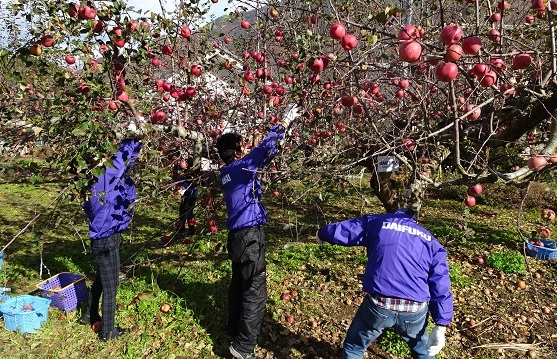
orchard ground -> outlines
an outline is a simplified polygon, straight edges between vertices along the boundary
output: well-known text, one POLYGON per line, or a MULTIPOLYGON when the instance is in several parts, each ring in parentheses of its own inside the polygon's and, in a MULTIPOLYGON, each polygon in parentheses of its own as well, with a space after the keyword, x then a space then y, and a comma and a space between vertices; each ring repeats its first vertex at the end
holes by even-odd
MULTIPOLYGON (((161 235, 173 235, 179 197, 164 192, 153 201, 140 196, 132 227, 125 235, 121 248, 122 270, 126 275, 118 294, 117 323, 131 331, 125 337, 103 344, 90 328, 77 323, 82 307, 68 313, 51 308, 47 323, 36 334, 23 334, 0 329, 0 357, 21 358, 230 358, 223 336, 227 310, 227 287, 231 272, 225 248, 226 236, 223 211, 217 223, 219 232, 212 234, 204 223, 198 223, 198 230, 188 245, 176 235, 165 247, 160 242, 161 235)), ((517 229, 517 218, 523 232, 528 233, 540 223, 539 200, 548 196, 541 186, 531 192, 521 208, 524 191, 492 186, 485 186, 476 206, 468 209, 461 201, 466 188, 442 192, 427 199, 420 219, 448 249, 455 304, 455 319, 447 334, 447 345, 438 358, 520 358, 532 356, 556 359, 557 317, 557 263, 523 256, 523 243, 517 229)), ((287 194, 293 185, 300 191, 302 183, 292 183, 279 189, 278 198, 268 188, 264 201, 269 210, 268 241, 268 298, 267 311, 256 353, 265 358, 338 358, 345 333, 362 298, 361 281, 366 260, 365 249, 315 245, 314 235, 318 226, 333 221, 382 210, 378 201, 372 198, 366 185, 360 186, 357 180, 328 193, 312 188, 304 188, 312 194, 294 204, 287 194)), ((66 184, 57 182, 35 184, 3 182, 0 186, 0 242, 3 246, 37 216, 41 214, 5 251, 4 265, 0 271, 0 284, 13 288, 12 295, 35 293, 39 282, 62 272, 86 274, 89 287, 94 273, 87 242, 87 222, 78 202, 61 202, 46 208, 66 184)), ((394 333, 387 333, 368 350, 367 358, 409 358, 407 348, 394 333)), ((200 206, 197 210, 198 221, 202 222, 207 209, 200 206)), ((15 175, 6 170, 2 174, 5 180, 15 175)))

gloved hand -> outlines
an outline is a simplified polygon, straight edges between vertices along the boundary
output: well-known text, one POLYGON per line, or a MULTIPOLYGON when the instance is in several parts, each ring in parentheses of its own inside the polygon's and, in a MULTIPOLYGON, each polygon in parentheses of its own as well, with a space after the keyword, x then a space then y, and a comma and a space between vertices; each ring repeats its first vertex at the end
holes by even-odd
POLYGON ((445 335, 446 331, 446 327, 437 325, 435 326, 430 334, 427 345, 428 354, 431 356, 437 355, 442 349, 445 345, 446 341, 445 335))
POLYGON ((319 245, 323 245, 324 241, 320 240, 319 235, 318 236, 319 231, 317 231, 315 237, 316 235, 316 243, 319 245))
POLYGON ((299 109, 300 111, 300 107, 295 104, 291 103, 286 108, 283 114, 282 121, 285 127, 288 127, 296 118, 300 116, 299 109))
POLYGON ((143 116, 138 116, 137 120, 131 119, 129 123, 127 125, 125 129, 124 137, 126 137, 140 140, 144 136, 144 132, 145 120, 143 116))

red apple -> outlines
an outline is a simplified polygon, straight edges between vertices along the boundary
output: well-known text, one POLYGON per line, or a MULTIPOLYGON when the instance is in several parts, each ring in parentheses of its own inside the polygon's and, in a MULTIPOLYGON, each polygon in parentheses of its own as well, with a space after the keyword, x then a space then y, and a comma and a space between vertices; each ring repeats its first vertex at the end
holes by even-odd
POLYGON ((408 151, 412 151, 415 149, 416 145, 415 141, 409 138, 404 138, 402 141, 402 149, 408 151))
POLYGON ((472 196, 467 196, 464 201, 465 205, 469 207, 471 207, 475 206, 476 202, 476 198, 472 196))
POLYGON ((171 238, 172 237, 168 235, 164 235, 162 236, 161 237, 160 241, 163 245, 167 245, 170 242, 171 238))
POLYGON ((163 303, 160 307, 160 311, 165 314, 169 312, 171 308, 169 304, 167 303, 163 303))
POLYGON ((450 82, 457 78, 458 72, 458 67, 455 63, 449 62, 442 62, 437 65, 436 69, 435 74, 438 80, 444 82, 450 82))
POLYGON ((406 79, 401 79, 400 81, 399 79, 398 85, 400 89, 405 90, 409 88, 409 84, 410 84, 408 80, 406 79))
POLYGON ((281 294, 280 299, 285 302, 289 302, 291 299, 291 295, 288 293, 286 292, 281 294))
POLYGON ((470 187, 469 187, 468 191, 469 195, 471 195, 473 196, 481 194, 483 190, 483 188, 481 184, 476 184, 470 187))
POLYGON ((100 321, 97 321, 91 325, 91 329, 96 333, 100 332, 102 329, 102 321, 98 320, 100 321))
POLYGON ((96 8, 86 5, 84 5, 80 7, 78 12, 78 16, 82 18, 82 19, 86 19, 91 20, 95 18, 97 14, 97 12, 96 8))
POLYGON ((74 56, 68 54, 68 55, 65 56, 65 60, 67 64, 71 64, 70 65, 75 63, 75 61, 76 61, 74 56))
POLYGON ((535 17, 533 15, 529 14, 527 15, 526 15, 524 19, 524 23, 529 24, 530 24, 534 23, 535 19, 535 17))
POLYGON ((445 57, 447 61, 454 62, 458 61, 461 58, 463 51, 461 46, 457 44, 452 44, 447 48, 445 57))
POLYGON ((400 60, 405 62, 412 63, 418 61, 421 55, 422 51, 422 47, 420 43, 414 40, 407 40, 409 41, 404 41, 400 43, 399 48, 399 56, 400 60))
POLYGON ((549 164, 548 163, 547 159, 543 156, 537 155, 529 158, 527 162, 528 168, 532 171, 536 172, 540 171, 549 164))
POLYGON ((52 35, 45 35, 41 37, 41 44, 46 47, 52 47, 54 44, 54 39, 52 35))
POLYGON ((550 209, 546 208, 542 210, 542 218, 543 218, 550 221, 554 221, 556 217, 556 212, 550 209))
POLYGON ((497 5, 497 8, 501 11, 508 9, 509 5, 507 1, 503 0, 500 0, 497 5))
POLYGON ((490 69, 487 73, 484 74, 483 78, 481 78, 480 83, 481 86, 484 87, 492 87, 497 79, 497 75, 494 71, 490 69))
POLYGON ((108 108, 113 111, 115 111, 119 108, 118 107, 115 101, 114 100, 110 100, 108 104, 108 108))
POLYGON ((80 6, 79 4, 70 3, 69 5, 68 3, 68 13, 70 17, 77 18, 80 6))
POLYGON ((474 104, 467 104, 465 107, 464 112, 467 113, 473 110, 475 110, 467 116, 467 119, 472 120, 470 121, 477 120, 481 115, 481 108, 476 108, 476 105, 474 104))
POLYGON ((491 23, 498 22, 501 20, 501 13, 497 12, 495 12, 490 16, 489 20, 491 23))
POLYGON ((551 230, 546 227, 542 227, 538 229, 538 233, 541 238, 549 238, 551 235, 551 230))
POLYGON ((332 39, 338 40, 342 39, 345 36, 346 32, 346 27, 341 24, 337 22, 336 22, 331 25, 329 32, 330 35, 332 39))
POLYGON ((419 32, 415 26, 411 24, 407 24, 404 28, 400 30, 397 36, 398 41, 399 40, 409 40, 414 39, 420 36, 419 32))
POLYGON ((488 33, 488 37, 491 41, 496 42, 500 42, 501 38, 500 36, 500 32, 496 29, 492 28, 493 29, 490 29, 488 33))
POLYGON ((531 9, 536 10, 540 10, 545 9, 545 4, 543 0, 532 0, 531 3, 531 9))
POLYGON ((189 27, 187 26, 183 26, 180 31, 180 35, 185 38, 190 38, 191 34, 191 31, 189 27))
POLYGON ((122 90, 120 90, 116 92, 116 98, 119 100, 123 102, 128 102, 129 98, 129 96, 127 92, 122 90))
POLYGON ((162 54, 167 55, 168 55, 172 54, 173 50, 172 46, 167 44, 161 46, 161 50, 162 54))
POLYGON ((456 43, 459 42, 463 34, 462 30, 460 26, 456 24, 449 24, 442 29, 440 36, 443 43, 448 46, 456 43))
POLYGON ((464 39, 462 43, 462 49, 463 53, 468 54, 477 54, 482 47, 482 43, 480 37, 476 36, 472 36, 464 39))
POLYGON ((321 72, 324 68, 324 62, 322 58, 318 57, 319 58, 313 58, 311 62, 310 68, 314 73, 321 72))
POLYGON ((341 38, 341 45, 343 48, 344 49, 348 51, 354 49, 357 45, 358 42, 356 36, 352 34, 347 34, 341 38))
POLYGON ((200 76, 202 72, 202 69, 197 65, 192 65, 190 69, 193 75, 198 76, 200 76))
POLYGON ((246 20, 242 20, 240 24, 241 27, 245 29, 248 29, 250 27, 250 23, 246 20))
POLYGON ((517 54, 513 59, 512 65, 513 69, 525 69, 529 67, 532 61, 532 59, 530 55, 525 53, 520 53, 522 54, 517 54))
POLYGON ((291 324, 294 323, 295 323, 295 318, 291 315, 287 315, 285 318, 286 321, 291 324))

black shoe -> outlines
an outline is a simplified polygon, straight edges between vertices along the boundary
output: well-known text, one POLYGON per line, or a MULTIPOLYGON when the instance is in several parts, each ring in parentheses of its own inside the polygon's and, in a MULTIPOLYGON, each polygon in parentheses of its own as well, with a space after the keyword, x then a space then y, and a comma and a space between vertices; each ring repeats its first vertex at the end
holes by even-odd
POLYGON ((86 325, 92 325, 90 315, 87 313, 86 313, 82 315, 78 322, 81 324, 86 325))
POLYGON ((224 340, 231 344, 235 339, 235 336, 230 334, 224 334, 224 340))
POLYGON ((246 353, 240 352, 235 349, 233 345, 230 345, 229 350, 232 356, 237 359, 260 359, 253 353, 246 353))
POLYGON ((98 316, 92 320, 89 313, 84 313, 81 317, 78 322, 81 324, 86 325, 91 325, 98 321, 102 321, 102 317, 98 316))
POLYGON ((109 341, 109 340, 117 338, 127 333, 127 331, 121 328, 117 327, 115 327, 112 331, 106 334, 104 334, 101 336, 101 340, 105 342, 109 341))

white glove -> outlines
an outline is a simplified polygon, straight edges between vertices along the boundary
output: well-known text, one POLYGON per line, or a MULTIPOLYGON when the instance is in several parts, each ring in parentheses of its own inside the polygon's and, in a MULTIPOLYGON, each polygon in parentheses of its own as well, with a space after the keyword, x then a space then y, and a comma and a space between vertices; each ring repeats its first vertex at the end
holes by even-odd
POLYGON ((316 235, 316 243, 319 245, 323 245, 324 241, 320 240, 319 235, 318 236, 319 231, 317 231, 315 237, 316 235))
POLYGON ((301 108, 295 104, 291 103, 286 108, 283 114, 282 121, 285 127, 288 127, 293 120, 300 116, 299 109, 301 108))
POLYGON ((430 334, 427 345, 428 353, 430 356, 434 356, 438 354, 442 349, 445 346, 446 340, 445 336, 446 328, 447 327, 436 325, 435 326, 430 334))

